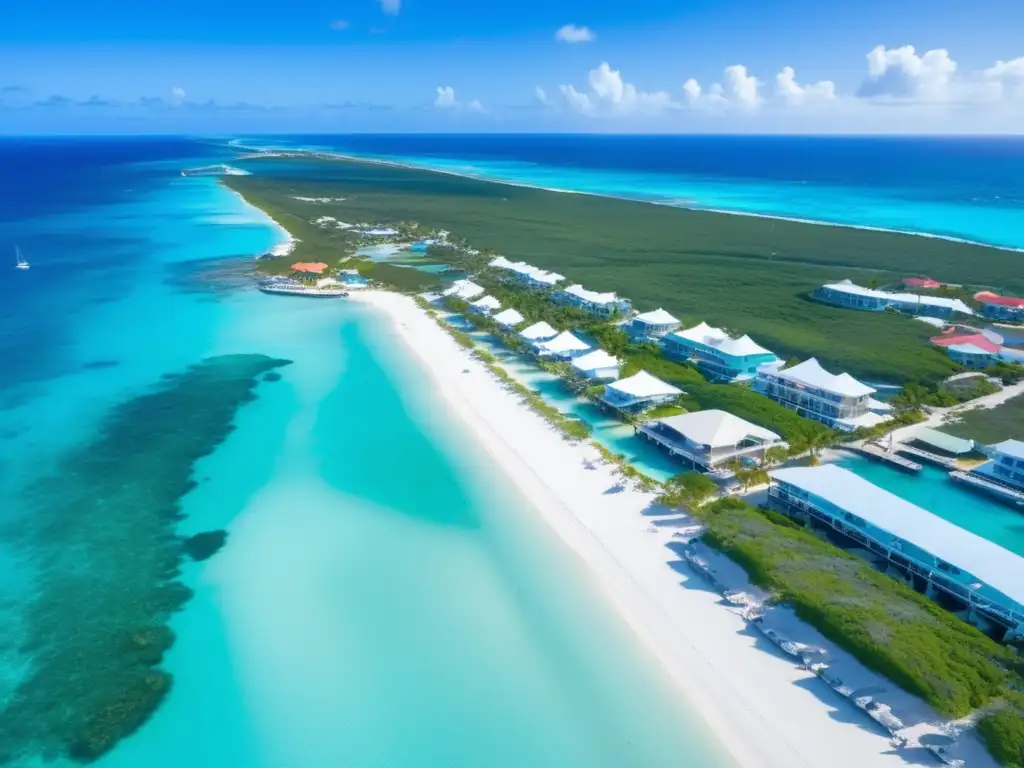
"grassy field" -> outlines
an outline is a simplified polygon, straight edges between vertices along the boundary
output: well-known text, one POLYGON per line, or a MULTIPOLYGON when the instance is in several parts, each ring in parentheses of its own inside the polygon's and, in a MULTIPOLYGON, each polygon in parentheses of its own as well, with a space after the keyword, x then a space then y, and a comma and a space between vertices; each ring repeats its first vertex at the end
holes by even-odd
POLYGON ((1024 396, 1017 396, 994 408, 986 409, 977 408, 966 411, 958 422, 945 424, 941 427, 941 431, 957 436, 972 439, 984 444, 996 443, 1008 439, 1024 439, 1024 396))
POLYGON ((351 237, 339 230, 323 231, 308 222, 326 214, 348 222, 398 223, 406 220, 449 230, 475 245, 561 272, 595 290, 614 290, 628 297, 642 310, 662 306, 688 322, 702 320, 747 333, 785 358, 815 355, 824 363, 870 380, 935 382, 957 370, 945 355, 926 342, 934 329, 906 317, 838 309, 809 301, 806 294, 821 283, 848 277, 861 283, 889 283, 903 276, 926 273, 940 280, 1024 291, 1024 270, 1008 266, 1019 254, 930 238, 686 210, 663 206, 510 186, 440 174, 357 162, 287 158, 258 160, 249 164, 257 175, 229 177, 224 182, 270 213, 303 241, 295 256, 334 259, 352 251, 351 237), (341 203, 312 204, 294 200, 292 195, 346 197, 341 203))

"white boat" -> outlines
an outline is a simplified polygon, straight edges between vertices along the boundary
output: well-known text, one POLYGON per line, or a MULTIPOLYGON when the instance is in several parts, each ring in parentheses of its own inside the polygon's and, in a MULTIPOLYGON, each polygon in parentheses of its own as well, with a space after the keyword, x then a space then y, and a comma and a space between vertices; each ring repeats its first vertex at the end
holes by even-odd
POLYGON ((316 287, 286 280, 269 280, 259 284, 258 288, 261 292, 272 294, 310 297, 315 298, 336 298, 347 297, 348 293, 339 287, 333 286, 316 287))
POLYGON ((15 246, 16 258, 16 269, 21 270, 28 270, 30 267, 29 263, 25 261, 18 246, 15 246))

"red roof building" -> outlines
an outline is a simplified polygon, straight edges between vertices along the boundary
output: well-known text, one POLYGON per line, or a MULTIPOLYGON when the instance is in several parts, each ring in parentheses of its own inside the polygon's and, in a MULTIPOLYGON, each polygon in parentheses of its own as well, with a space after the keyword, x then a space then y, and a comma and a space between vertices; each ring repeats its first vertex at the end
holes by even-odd
POLYGON ((291 269, 296 272, 299 272, 313 274, 322 274, 328 267, 328 265, 324 263, 306 263, 300 262, 292 265, 291 269))
POLYGON ((910 277, 901 279, 903 284, 906 288, 922 289, 939 289, 943 284, 929 277, 924 276, 922 277, 910 277))
POLYGON ((982 333, 966 333, 960 329, 953 328, 939 335, 931 338, 931 342, 939 346, 946 347, 967 344, 973 345, 985 351, 993 354, 998 353, 1001 348, 1000 345, 992 341, 982 333))
POLYGON ((1024 298, 1020 298, 1000 295, 989 291, 982 291, 974 295, 975 300, 983 304, 1020 309, 1024 309, 1024 298))

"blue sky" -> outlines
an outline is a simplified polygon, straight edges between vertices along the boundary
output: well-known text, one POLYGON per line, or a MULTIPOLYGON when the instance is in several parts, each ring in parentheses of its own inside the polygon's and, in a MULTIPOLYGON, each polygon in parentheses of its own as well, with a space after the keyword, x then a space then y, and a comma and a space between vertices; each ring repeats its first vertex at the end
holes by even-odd
POLYGON ((581 0, 522 0, 513 4, 456 0, 294 0, 289 5, 258 0, 178 0, 174 3, 51 0, 5 4, 0 10, 0 132, 145 131, 475 131, 1020 132, 1024 126, 1024 5, 1018 0, 866 0, 841 4, 800 0, 654 0, 594 3, 581 0))

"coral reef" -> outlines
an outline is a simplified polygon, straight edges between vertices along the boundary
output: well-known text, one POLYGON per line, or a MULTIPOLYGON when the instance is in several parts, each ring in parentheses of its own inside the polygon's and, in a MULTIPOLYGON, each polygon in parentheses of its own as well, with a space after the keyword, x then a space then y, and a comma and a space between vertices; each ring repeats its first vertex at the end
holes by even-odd
POLYGON ((273 382, 281 380, 282 378, 281 374, 274 372, 269 372, 263 376, 263 381, 269 382, 273 382))
POLYGON ((184 541, 183 546, 185 552, 193 561, 201 561, 209 558, 223 547, 227 538, 227 531, 221 530, 197 533, 184 541))
POLYGON ((178 374, 163 376, 153 391, 123 402, 109 414, 93 439, 69 452, 54 471, 23 489, 17 542, 37 576, 33 601, 24 606, 19 647, 31 663, 0 712, 0 765, 60 753, 82 762, 93 761, 145 722, 169 693, 172 677, 158 666, 175 640, 167 621, 192 597, 192 591, 178 580, 185 549, 176 528, 183 515, 180 501, 196 484, 192 473, 197 460, 213 452, 230 435, 238 408, 254 399, 261 376, 289 362, 255 354, 213 357, 178 374))

